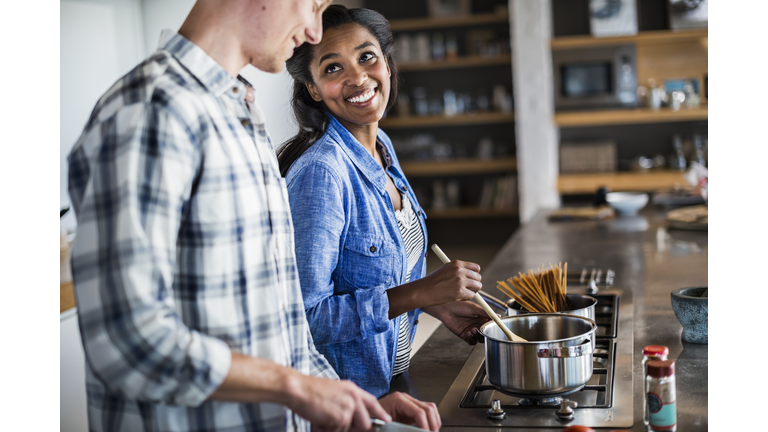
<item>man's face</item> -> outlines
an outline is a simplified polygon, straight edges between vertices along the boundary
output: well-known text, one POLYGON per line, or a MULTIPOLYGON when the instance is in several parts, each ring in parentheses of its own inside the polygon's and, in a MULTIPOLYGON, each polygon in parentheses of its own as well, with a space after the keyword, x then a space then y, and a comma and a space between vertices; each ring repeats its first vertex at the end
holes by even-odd
POLYGON ((266 72, 276 73, 283 69, 285 61, 291 57, 295 48, 306 42, 313 44, 319 43, 322 37, 322 13, 331 4, 332 0, 271 0, 273 1, 254 2, 254 6, 249 12, 254 18, 246 30, 244 46, 244 50, 250 64, 257 68, 266 72))

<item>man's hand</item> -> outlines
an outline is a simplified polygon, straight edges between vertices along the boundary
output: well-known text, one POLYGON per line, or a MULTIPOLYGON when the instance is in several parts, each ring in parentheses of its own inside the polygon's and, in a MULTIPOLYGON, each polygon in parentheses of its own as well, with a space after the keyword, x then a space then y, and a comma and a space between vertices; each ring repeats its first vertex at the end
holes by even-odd
POLYGON ((372 428, 371 417, 391 422, 391 417, 374 396, 360 388, 351 381, 335 381, 321 378, 299 375, 301 383, 297 386, 300 392, 292 403, 286 404, 290 409, 300 416, 310 421, 315 431, 322 432, 361 432, 372 428))
POLYGON ((417 427, 435 432, 439 431, 442 424, 441 419, 436 404, 429 402, 420 401, 405 393, 398 392, 394 392, 378 399, 382 406, 392 417, 394 421, 410 425, 414 423, 417 427))
POLYGON ((319 432, 362 432, 372 428, 371 417, 391 422, 391 417, 374 396, 360 388, 350 381, 339 381, 304 375, 292 368, 279 365, 269 360, 233 352, 230 370, 220 387, 211 395, 211 399, 235 402, 251 403, 268 402, 284 405, 313 425, 313 429, 319 432))
POLYGON ((450 330, 469 344, 474 346, 477 342, 484 343, 484 336, 480 333, 479 328, 491 319, 481 307, 473 302, 469 301, 459 301, 437 306, 422 308, 423 311, 428 313, 438 319, 450 330))

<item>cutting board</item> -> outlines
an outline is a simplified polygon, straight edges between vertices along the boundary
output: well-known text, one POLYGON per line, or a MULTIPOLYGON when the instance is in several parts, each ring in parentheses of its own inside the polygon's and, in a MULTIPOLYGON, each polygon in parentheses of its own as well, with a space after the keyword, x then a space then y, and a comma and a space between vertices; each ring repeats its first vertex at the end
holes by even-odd
POLYGON ((667 220, 671 229, 698 230, 708 230, 708 209, 707 205, 696 205, 672 210, 667 213, 667 220))

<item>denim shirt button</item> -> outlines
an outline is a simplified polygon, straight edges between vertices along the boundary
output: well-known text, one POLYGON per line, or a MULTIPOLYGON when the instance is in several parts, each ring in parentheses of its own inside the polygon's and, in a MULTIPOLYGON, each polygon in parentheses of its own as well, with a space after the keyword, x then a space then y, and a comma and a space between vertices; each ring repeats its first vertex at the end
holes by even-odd
POLYGON ((406 191, 408 191, 408 187, 407 186, 403 186, 403 190, 406 191))
POLYGON ((371 246, 369 250, 373 253, 376 252, 377 248, 375 246, 371 246))

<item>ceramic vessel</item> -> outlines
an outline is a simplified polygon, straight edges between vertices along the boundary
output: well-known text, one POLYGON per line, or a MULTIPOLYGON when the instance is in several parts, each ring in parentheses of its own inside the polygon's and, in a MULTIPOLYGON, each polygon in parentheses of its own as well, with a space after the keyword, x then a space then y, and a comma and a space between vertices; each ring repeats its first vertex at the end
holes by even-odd
POLYGON ((606 195, 606 200, 611 207, 621 215, 629 216, 637 214, 639 210, 646 206, 649 200, 648 194, 635 192, 611 192, 606 195))
POLYGON ((704 344, 708 344, 708 297, 700 297, 707 289, 707 287, 689 287, 674 290, 671 294, 671 302, 674 313, 683 328, 681 337, 683 341, 691 343, 704 344))

